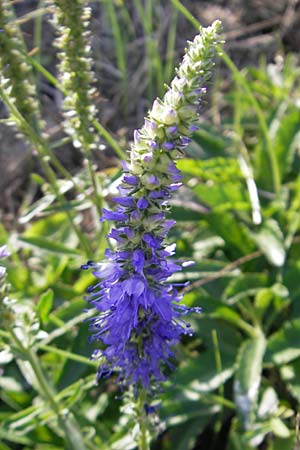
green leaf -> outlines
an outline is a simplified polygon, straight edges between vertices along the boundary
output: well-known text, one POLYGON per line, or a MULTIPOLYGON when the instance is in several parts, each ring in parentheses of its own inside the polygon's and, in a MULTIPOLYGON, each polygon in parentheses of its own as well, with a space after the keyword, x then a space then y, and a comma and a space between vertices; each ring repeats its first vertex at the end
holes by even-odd
POLYGON ((251 208, 250 207, 248 199, 241 189, 241 183, 226 183, 222 184, 222 186, 214 184, 200 184, 192 190, 198 197, 200 201, 212 208, 214 212, 219 212, 219 213, 232 210, 247 211, 251 208))
POLYGON ((280 373, 281 377, 284 382, 286 387, 293 397, 297 400, 299 406, 300 402, 300 379, 299 375, 300 371, 300 359, 298 359, 291 362, 287 365, 281 366, 280 369, 280 373))
POLYGON ((289 437, 284 439, 276 437, 272 439, 272 446, 268 447, 267 450, 297 450, 295 434, 294 434, 292 430, 289 437))
POLYGON ((47 291, 41 295, 39 302, 37 306, 37 311, 39 318, 43 324, 47 323, 48 321, 49 314, 52 308, 53 304, 53 297, 54 295, 52 290, 48 288, 48 291, 47 291))
POLYGON ((173 382, 175 386, 177 385, 191 390, 200 393, 210 392, 215 390, 229 379, 232 375, 234 371, 235 353, 232 347, 229 346, 220 341, 220 354, 222 366, 220 371, 217 370, 215 358, 212 352, 212 347, 210 350, 200 354, 196 359, 188 361, 184 367, 177 369, 173 377, 173 382))
POLYGON ((271 362, 277 365, 285 364, 299 357, 300 357, 300 319, 296 319, 289 322, 286 322, 281 329, 269 337, 268 341, 265 362, 271 362))
POLYGON ((246 440, 243 435, 239 432, 238 427, 238 423, 237 418, 234 418, 232 422, 228 440, 228 443, 226 447, 226 450, 253 450, 253 448, 249 446, 246 440))
POLYGON ((237 407, 246 429, 250 428, 254 421, 254 412, 257 405, 257 400, 261 377, 263 358, 266 347, 265 337, 261 335, 256 338, 244 342, 239 351, 237 361, 237 369, 234 381, 234 394, 237 407))
POLYGON ((185 423, 191 419, 196 418, 202 418, 208 421, 212 419, 210 418, 221 411, 221 406, 216 404, 208 405, 199 401, 200 397, 201 397, 199 393, 192 392, 188 389, 181 389, 172 389, 163 395, 161 414, 161 418, 166 421, 168 427, 174 426, 185 423))
POLYGON ((277 267, 281 267, 285 264, 286 253, 284 245, 284 240, 282 232, 279 227, 278 223, 274 219, 269 219, 262 224, 256 231, 251 233, 252 238, 256 243, 259 248, 263 253, 269 262, 273 265, 277 267))
POLYGON ((233 258, 237 258, 241 256, 241 252, 244 255, 250 253, 254 250, 254 246, 253 242, 250 237, 248 229, 239 221, 234 218, 232 214, 228 213, 217 213, 213 212, 208 215, 205 219, 213 231, 220 236, 225 242, 225 248, 231 253, 233 258))
POLYGON ((282 179, 284 178, 286 174, 290 171, 293 161, 294 157, 300 137, 300 108, 294 108, 284 113, 283 117, 278 117, 274 120, 278 120, 278 128, 274 138, 274 146, 273 148, 276 155, 278 161, 278 165, 280 170, 282 179))
POLYGON ((73 450, 86 450, 86 447, 83 441, 80 429, 78 429, 78 424, 75 420, 74 416, 69 412, 68 411, 68 416, 64 419, 64 423, 66 440, 68 444, 68 447, 73 450))
POLYGON ((278 406, 278 397, 276 392, 272 387, 268 387, 263 393, 259 406, 258 411, 258 417, 261 419, 265 419, 275 414, 277 410, 278 406))
POLYGON ((168 430, 168 439, 170 446, 173 450, 190 450, 194 449, 197 438, 210 421, 210 416, 205 417, 201 417, 194 419, 188 421, 183 424, 181 424, 168 430))
POLYGON ((35 183, 41 186, 45 183, 45 179, 38 174, 36 173, 32 173, 31 176, 31 180, 35 183))
POLYGON ((179 206, 173 205, 172 208, 171 215, 172 219, 174 219, 177 221, 197 221, 201 220, 203 212, 198 211, 194 209, 189 208, 188 205, 179 206))
POLYGON ((224 183, 235 182, 241 182, 242 178, 242 175, 236 158, 227 158, 219 157, 217 158, 211 158, 207 160, 183 159, 179 160, 177 164, 179 169, 184 173, 198 177, 203 181, 209 181, 213 182, 218 185, 223 185, 224 183))
POLYGON ((221 156, 225 155, 226 148, 228 148, 230 144, 230 140, 228 138, 226 139, 221 136, 218 130, 211 127, 202 126, 201 129, 196 132, 193 136, 193 138, 209 156, 221 156))
POLYGON ((28 210, 23 213, 22 217, 19 218, 19 222, 22 224, 28 223, 31 220, 42 212, 50 205, 55 201, 55 195, 51 194, 46 194, 48 195, 45 195, 40 199, 28 208, 28 210))
POLYGON ((69 248, 60 243, 54 242, 49 239, 42 237, 23 237, 25 236, 17 238, 20 240, 20 241, 35 247, 37 247, 41 249, 56 253, 57 254, 65 254, 77 256, 81 253, 78 250, 69 248))
MULTIPOLYGON (((83 375, 87 368, 85 364, 76 361, 70 360, 66 360, 61 372, 59 379, 59 385, 60 389, 65 388, 72 383, 75 382, 78 377, 83 375)), ((73 341, 70 351, 83 356, 90 357, 91 351, 90 345, 88 342, 88 335, 89 337, 88 327, 87 323, 81 325, 79 329, 76 337, 73 341)))
POLYGON ((278 417, 274 417, 270 420, 271 428, 271 429, 275 436, 285 439, 289 437, 290 436, 290 432, 289 430, 282 420, 278 417))
POLYGON ((224 298, 228 304, 233 304, 237 302, 243 298, 248 297, 254 295, 264 287, 267 285, 268 278, 266 274, 258 273, 241 273, 239 276, 231 280, 225 290, 224 294, 224 298))
POLYGON ((27 237, 41 236, 48 237, 56 235, 63 229, 67 226, 69 229, 69 224, 67 224, 66 215, 65 213, 57 213, 50 216, 45 217, 31 223, 29 227, 25 230, 24 236, 27 237))

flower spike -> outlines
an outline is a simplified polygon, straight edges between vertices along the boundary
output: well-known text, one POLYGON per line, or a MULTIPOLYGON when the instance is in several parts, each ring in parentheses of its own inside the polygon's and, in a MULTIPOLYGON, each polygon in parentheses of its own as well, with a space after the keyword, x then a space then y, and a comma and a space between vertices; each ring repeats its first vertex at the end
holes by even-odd
POLYGON ((181 303, 182 298, 175 283, 168 282, 169 277, 191 263, 171 260, 176 248, 166 243, 166 236, 175 222, 166 218, 169 200, 173 194, 181 185, 181 175, 174 161, 190 142, 191 135, 197 128, 199 108, 214 66, 214 59, 218 51, 220 22, 216 21, 210 27, 201 29, 199 34, 189 44, 182 62, 170 87, 162 100, 156 99, 143 127, 135 132, 129 163, 123 165, 124 173, 119 189, 119 195, 112 200, 117 204, 114 212, 104 209, 102 219, 116 221, 108 236, 115 241, 115 249, 106 251, 106 262, 90 263, 82 268, 92 268, 98 282, 88 290, 88 300, 98 313, 91 319, 90 326, 92 332, 91 341, 102 341, 101 349, 94 352, 94 358, 100 358, 99 377, 117 372, 119 382, 124 385, 133 385, 135 392, 142 388, 151 393, 160 382, 165 380, 164 367, 172 368, 173 348, 183 334, 192 335, 191 326, 181 318, 190 312, 200 312, 200 308, 189 308, 181 303))

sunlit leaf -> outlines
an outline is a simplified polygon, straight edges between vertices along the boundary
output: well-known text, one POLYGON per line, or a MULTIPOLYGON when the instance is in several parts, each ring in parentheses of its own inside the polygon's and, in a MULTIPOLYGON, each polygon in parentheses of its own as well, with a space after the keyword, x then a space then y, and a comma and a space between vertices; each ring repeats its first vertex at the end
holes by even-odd
POLYGON ((53 302, 53 292, 50 288, 49 290, 42 294, 40 298, 39 302, 37 306, 37 312, 40 319, 42 323, 46 323, 48 320, 49 314, 52 308, 53 302))
POLYGON ((266 345, 265 336, 261 335, 256 338, 244 342, 239 350, 237 362, 237 369, 234 381, 234 395, 236 404, 246 429, 250 427, 254 419, 254 411, 256 407, 261 377, 263 357, 265 352, 266 345))

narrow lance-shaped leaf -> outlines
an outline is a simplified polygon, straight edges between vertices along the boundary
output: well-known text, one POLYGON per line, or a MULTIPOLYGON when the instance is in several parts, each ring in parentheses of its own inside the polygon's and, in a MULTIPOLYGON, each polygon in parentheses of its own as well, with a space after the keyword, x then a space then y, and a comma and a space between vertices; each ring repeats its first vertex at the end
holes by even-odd
POLYGON ((257 404, 258 393, 261 379, 262 364, 266 346, 266 342, 265 338, 262 334, 254 338, 243 343, 239 351, 237 362, 237 370, 234 382, 234 394, 237 407, 245 428, 246 429, 250 429, 255 417, 255 411, 257 404))

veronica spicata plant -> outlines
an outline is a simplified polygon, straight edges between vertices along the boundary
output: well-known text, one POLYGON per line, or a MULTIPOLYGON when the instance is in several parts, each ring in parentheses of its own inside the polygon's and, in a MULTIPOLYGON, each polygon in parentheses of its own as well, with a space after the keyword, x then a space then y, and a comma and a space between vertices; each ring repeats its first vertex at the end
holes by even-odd
POLYGON ((191 334, 190 324, 182 319, 188 312, 201 312, 199 307, 189 308, 181 303, 182 297, 178 290, 178 284, 168 282, 169 277, 191 263, 170 259, 175 252, 175 245, 169 245, 167 241, 168 232, 176 221, 166 219, 170 197, 181 185, 182 177, 174 161, 191 141, 190 137, 197 128, 199 108, 214 66, 214 59, 218 51, 220 22, 216 21, 210 27, 201 29, 199 34, 189 44, 182 62, 163 100, 156 99, 141 129, 135 131, 129 162, 122 165, 124 173, 118 189, 119 195, 113 198, 117 206, 113 211, 103 209, 102 221, 115 221, 115 226, 107 236, 116 242, 115 248, 106 250, 106 261, 98 263, 90 261, 82 267, 86 269, 93 269, 93 274, 100 280, 88 289, 89 293, 87 299, 97 311, 97 315, 91 319, 92 341, 101 341, 104 347, 94 351, 93 357, 101 359, 98 376, 109 375, 115 370, 118 374, 118 382, 124 386, 133 386, 136 395, 140 391, 153 392, 160 383, 165 380, 164 367, 172 367, 173 347, 183 334, 191 334))

